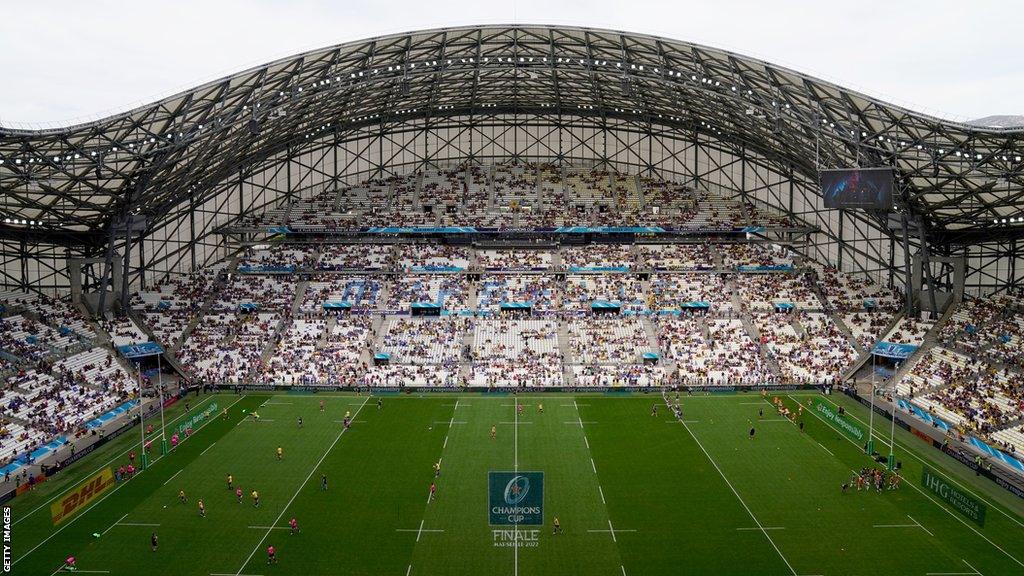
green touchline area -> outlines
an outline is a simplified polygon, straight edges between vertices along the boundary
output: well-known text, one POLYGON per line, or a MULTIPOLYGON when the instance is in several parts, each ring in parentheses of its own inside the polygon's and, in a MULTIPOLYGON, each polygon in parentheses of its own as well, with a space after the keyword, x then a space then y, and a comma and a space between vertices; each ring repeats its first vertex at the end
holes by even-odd
MULTIPOLYGON (((220 394, 192 398, 188 414, 179 403, 167 414, 169 426, 216 408, 185 441, 128 480, 118 481, 54 526, 50 508, 103 471, 125 465, 138 440, 127 433, 12 503, 11 548, 14 574, 55 574, 72 555, 79 573, 195 575, 339 574, 368 575, 524 574, 709 574, 764 575, 1021 574, 1024 569, 1024 504, 900 428, 895 435, 900 482, 858 487, 854 474, 867 467, 886 468, 870 459, 847 428, 868 431, 867 409, 848 397, 780 391, 767 393, 717 394, 514 394, 387 395, 220 394), (983 526, 966 514, 984 507, 983 526), (845 407, 844 426, 827 417, 845 407), (924 482, 925 470, 940 487, 936 492, 924 482), (780 415, 776 400, 794 416, 780 415), (277 562, 267 563, 271 545, 277 562)), ((888 455, 888 428, 875 439, 877 452, 888 455)))

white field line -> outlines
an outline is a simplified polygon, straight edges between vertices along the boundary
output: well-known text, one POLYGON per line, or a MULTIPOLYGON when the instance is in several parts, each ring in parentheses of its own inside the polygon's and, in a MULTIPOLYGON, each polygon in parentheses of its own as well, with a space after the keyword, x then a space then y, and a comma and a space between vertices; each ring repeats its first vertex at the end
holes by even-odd
POLYGON ((216 443, 217 442, 214 442, 200 453, 200 456, 202 456, 213 447, 216 443))
POLYGON ((102 532, 101 531, 101 536, 104 535, 117 525, 128 516, 128 513, 125 513, 125 514, 102 532))
MULTIPOLYGON (((315 465, 310 470, 310 472, 283 508, 271 525, 275 525, 279 522, 287 510, 309 480, 348 429, 349 428, 343 428, 315 465)), ((270 528, 266 533, 252 550, 250 554, 237 571, 235 576, 241 576, 242 571, 262 545, 263 542, 270 533, 270 528)), ((354 416, 357 416, 368 400, 369 400, 369 395, 359 407, 356 411, 354 416)))
POLYGON ((915 524, 874 524, 873 527, 876 528, 919 528, 919 525, 915 524))
POLYGON ((713 458, 712 458, 698 438, 694 435, 685 421, 681 421, 682 425, 693 438, 701 450, 713 465, 738 500, 781 558, 794 576, 797 576, 797 573, 788 560, 782 553, 777 545, 750 509, 713 458))
POLYGON ((978 570, 964 559, 962 559, 962 560, 966 566, 967 565, 970 569, 974 571, 974 573, 980 576, 982 574, 978 570))
MULTIPOLYGON (((946 512, 955 519, 979 536, 1019 565, 1024 567, 1024 563, 1019 560, 972 526, 971 526, 954 512, 941 504, 912 482, 906 483, 931 501, 938 507, 946 512)), ((813 410, 806 410, 810 413, 823 422, 827 426, 832 427, 813 410)), ((861 448, 853 440, 848 438, 844 435, 839 435, 859 449, 861 448)), ((792 400, 796 400, 791 397, 787 395, 792 400)))
MULTIPOLYGON (((12 526, 16 525, 51 503, 71 490, 69 489, 62 492, 59 492, 28 513, 20 517, 12 523, 12 526)), ((85 477, 92 477, 117 460, 127 454, 135 448, 135 444, 133 443, 121 453, 113 457, 98 468, 85 477)), ((190 413, 189 412, 185 412, 168 422, 172 424, 190 413)), ((202 402, 196 406, 197 409, 204 404, 202 402)), ((214 398, 209 398, 205 401, 212 401, 214 398)))
MULTIPOLYGON (((448 426, 442 447, 442 454, 438 461, 438 464, 443 461, 443 453, 447 446, 448 440, 454 424, 465 424, 465 422, 459 422, 455 421, 455 411, 460 407, 460 402, 457 398, 454 405, 447 405, 453 408, 452 416, 447 422, 448 426)), ((423 518, 417 529, 396 529, 396 532, 416 532, 417 536, 415 541, 419 542, 423 533, 438 533, 445 531, 442 529, 425 529, 424 526, 427 511, 425 509, 423 518)), ((410 564, 407 569, 406 575, 410 574, 413 565, 410 564)), ((427 504, 430 504, 431 495, 428 489, 427 504)), ((440 424, 446 422, 434 422, 434 424, 440 424)))
MULTIPOLYGON (((13 561, 12 566, 25 558, 41 546, 72 524, 121 488, 131 482, 128 480, 120 483, 94 503, 84 510, 78 513, 70 520, 19 558, 13 561)), ((209 418, 194 431, 192 435, 188 436, 182 440, 182 444, 190 439, 195 437, 200 430, 216 418, 209 418)), ((163 454, 152 461, 148 467, 139 471, 137 475, 144 473, 164 457, 163 454)), ((237 398, 228 408, 242 400, 245 396, 237 398)))
POLYGON ((983 576, 982 573, 964 559, 960 560, 973 571, 971 572, 930 572, 926 573, 926 576, 983 576))
POLYGON ((166 485, 178 475, 183 470, 178 470, 178 471, 166 480, 162 485, 166 485))
MULTIPOLYGON (((514 470, 517 474, 519 465, 518 460, 518 408, 516 404, 514 404, 514 429, 514 470)), ((514 526, 514 576, 518 576, 518 525, 517 522, 514 526)))
POLYGON ((773 527, 768 527, 763 526, 759 527, 742 527, 735 529, 738 531, 754 531, 775 530, 785 530, 785 527, 781 527, 777 526, 773 527))
POLYGON ((285 530, 290 528, 286 526, 258 526, 254 525, 252 526, 247 526, 248 529, 274 530, 285 530))
MULTIPOLYGON (((976 498, 981 500, 1018 525, 1024 528, 1024 523, 1005 511, 993 500, 989 500, 979 495, 950 475, 947 475, 948 479, 953 483, 976 498)), ((907 454, 923 464, 928 464, 925 460, 920 457, 913 451, 900 442, 896 440, 895 445, 900 448, 907 454)), ((852 413, 846 413, 850 416, 862 424, 866 425, 868 424, 852 413)), ((882 437, 878 437, 879 443, 888 447, 889 443, 882 437)), ((787 395, 791 400, 795 400, 791 395, 787 395)), ((833 402, 829 401, 834 406, 839 406, 833 402)))
POLYGON ((912 521, 920 528, 930 535, 930 536, 934 537, 934 534, 929 530, 922 525, 915 519, 908 514, 907 517, 912 521))

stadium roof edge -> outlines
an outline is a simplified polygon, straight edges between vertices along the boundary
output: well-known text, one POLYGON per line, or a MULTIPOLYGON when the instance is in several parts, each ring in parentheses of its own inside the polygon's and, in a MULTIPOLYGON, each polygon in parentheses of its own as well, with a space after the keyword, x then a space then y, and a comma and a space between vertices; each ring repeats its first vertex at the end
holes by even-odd
POLYGON ((245 165, 263 162, 281 150, 343 130, 410 119, 506 113, 520 113, 609 118, 702 133, 778 158, 812 178, 817 167, 895 166, 908 205, 927 216, 932 227, 958 229, 991 225, 1024 209, 1024 127, 994 128, 947 120, 894 105, 800 72, 726 50, 652 35, 585 27, 519 24, 449 27, 386 35, 327 46, 257 65, 109 117, 61 128, 25 130, 0 127, 0 188, 15 192, 3 215, 62 220, 101 229, 115 213, 148 206, 165 208, 245 165))

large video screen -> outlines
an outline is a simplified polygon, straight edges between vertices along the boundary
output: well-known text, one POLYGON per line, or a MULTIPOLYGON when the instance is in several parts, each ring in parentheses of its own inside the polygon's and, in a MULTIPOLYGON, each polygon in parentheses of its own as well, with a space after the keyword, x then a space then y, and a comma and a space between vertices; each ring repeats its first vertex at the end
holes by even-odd
POLYGON ((891 168, 871 168, 869 169, 842 169, 821 171, 821 184, 825 207, 832 209, 865 209, 890 211, 893 207, 894 176, 891 168))

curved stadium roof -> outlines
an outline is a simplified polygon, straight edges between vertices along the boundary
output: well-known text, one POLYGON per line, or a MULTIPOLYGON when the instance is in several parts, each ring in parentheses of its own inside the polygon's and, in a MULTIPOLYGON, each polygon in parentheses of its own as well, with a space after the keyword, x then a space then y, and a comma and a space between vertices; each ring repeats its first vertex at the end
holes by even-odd
POLYGON ((33 131, 0 128, 0 183, 4 196, 0 216, 56 223, 65 230, 99 233, 111 219, 137 209, 156 216, 192 196, 200 196, 242 167, 262 164, 279 152, 330 134, 419 118, 430 119, 478 114, 531 113, 638 120, 672 130, 698 132, 751 149, 814 180, 819 167, 894 166, 911 210, 924 214, 932 230, 995 233, 1004 228, 993 221, 1019 216, 1024 188, 1024 128, 987 128, 947 121, 902 108, 779 66, 726 51, 665 38, 606 30, 564 27, 517 25, 435 29, 361 40, 307 52, 252 68, 124 113, 93 122, 57 129, 33 131))

